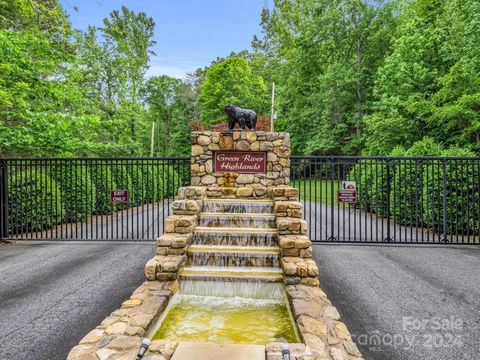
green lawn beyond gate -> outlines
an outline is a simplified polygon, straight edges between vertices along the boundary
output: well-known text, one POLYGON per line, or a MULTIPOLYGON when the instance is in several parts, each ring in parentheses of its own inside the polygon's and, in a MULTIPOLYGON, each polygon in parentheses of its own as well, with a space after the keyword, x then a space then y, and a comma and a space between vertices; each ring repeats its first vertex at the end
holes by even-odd
POLYGON ((311 179, 306 179, 304 180, 296 180, 292 181, 291 185, 296 188, 300 189, 300 199, 303 200, 321 204, 326 205, 331 205, 338 206, 337 197, 337 191, 340 185, 340 182, 336 181, 332 183, 331 181, 322 180, 318 179, 313 180, 311 179))

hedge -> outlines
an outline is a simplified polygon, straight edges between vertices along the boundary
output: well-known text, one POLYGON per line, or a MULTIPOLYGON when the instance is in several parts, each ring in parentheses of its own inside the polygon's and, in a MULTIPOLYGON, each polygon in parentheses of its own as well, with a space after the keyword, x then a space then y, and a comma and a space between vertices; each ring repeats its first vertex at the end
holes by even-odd
MULTIPOLYGON (((424 175, 423 200, 423 206, 426 222, 429 227, 437 232, 443 232, 443 214, 444 208, 443 203, 445 194, 446 202, 447 234, 478 234, 480 230, 480 202, 480 193, 479 189, 480 179, 480 166, 478 161, 458 160, 445 159, 445 164, 431 163, 425 167, 424 175), (443 187, 443 179, 445 173, 446 184, 445 193, 443 187)), ((475 156, 473 153, 466 150, 456 149, 451 149, 442 152, 442 156, 449 156, 468 157, 475 156)))
MULTIPOLYGON (((418 159, 395 159, 391 171, 392 177, 390 187, 390 213, 397 223, 405 225, 422 225, 423 211, 422 201, 424 184, 424 174, 425 166, 428 162, 418 159)), ((396 157, 402 156, 415 157, 422 157, 435 156, 441 153, 442 149, 433 139, 426 137, 424 139, 415 143, 407 151, 401 147, 395 148, 390 155, 396 157)))
POLYGON ((118 187, 112 174, 111 167, 107 164, 97 163, 90 167, 89 170, 90 177, 96 190, 95 194, 94 207, 92 214, 99 215, 105 215, 112 214, 117 208, 117 203, 111 203, 110 192, 119 188, 118 187))
POLYGON ((388 216, 388 209, 387 188, 388 184, 387 173, 388 175, 387 163, 382 161, 378 160, 372 162, 368 160, 362 160, 351 169, 348 175, 348 180, 356 181, 357 189, 357 202, 356 207, 363 209, 369 212, 375 213, 379 216, 384 217, 388 216))
POLYGON ((90 169, 83 162, 77 161, 72 161, 64 162, 62 161, 52 168, 49 173, 52 178, 55 179, 61 190, 61 200, 65 209, 65 222, 80 222, 95 211, 97 199, 97 190, 95 185, 90 176, 90 169))
MULTIPOLYGON (((358 200, 356 207, 383 217, 390 216, 397 224, 425 226, 437 232, 443 233, 443 200, 444 196, 443 185, 443 177, 444 173, 442 160, 418 159, 399 159, 391 158, 389 162, 376 160, 370 166, 370 160, 362 160, 350 170, 347 179, 357 181, 358 200), (390 182, 390 194, 388 194, 388 182, 390 182), (390 176, 390 181, 387 177, 387 169, 390 176)), ((476 156, 471 151, 459 149, 437 150, 432 145, 431 149, 441 156, 446 158, 445 162, 447 234, 472 234, 480 232, 480 199, 480 165, 478 161, 456 160, 451 160, 447 157, 467 157, 476 156)), ((419 147, 428 145, 428 141, 421 141, 416 149, 403 152, 398 148, 392 155, 397 156, 413 156, 413 150, 416 156, 426 156, 433 155, 424 148, 420 150, 424 153, 419 155, 419 147)))
POLYGON ((45 171, 33 170, 29 171, 19 172, 10 177, 8 185, 10 214, 9 221, 9 229, 14 234, 31 231, 40 231, 48 229, 54 225, 62 222, 65 215, 65 209, 60 200, 60 188, 56 182, 49 177, 45 171))

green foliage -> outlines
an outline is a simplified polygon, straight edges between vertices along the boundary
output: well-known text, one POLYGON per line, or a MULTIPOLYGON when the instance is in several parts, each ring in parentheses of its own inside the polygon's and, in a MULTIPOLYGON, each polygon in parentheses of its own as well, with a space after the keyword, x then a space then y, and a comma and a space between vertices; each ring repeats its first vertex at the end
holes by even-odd
MULTIPOLYGON (((390 213, 394 218, 397 223, 408 225, 420 225, 417 219, 422 217, 423 210, 422 205, 422 199, 424 184, 424 178, 425 164, 429 161, 422 161, 415 159, 395 159, 392 174, 390 198, 390 213)), ((433 139, 427 137, 420 141, 415 143, 407 150, 400 147, 395 148, 390 155, 396 157, 400 156, 413 157, 419 157, 438 156, 442 151, 441 147, 435 143, 433 139)))
POLYGON ((270 85, 276 83, 276 108, 279 116, 274 127, 291 133, 293 153, 327 155, 388 155, 398 146, 408 148, 427 136, 444 148, 456 146, 480 153, 480 3, 476 0, 452 1, 428 0, 275 0, 272 11, 261 11, 262 37, 254 36, 252 43, 253 52, 242 50, 227 57, 215 59, 209 67, 198 69, 184 81, 164 76, 145 79, 153 51, 155 23, 147 14, 122 7, 113 11, 104 19, 102 27, 90 27, 85 31, 73 31, 58 0, 0 0, 0 154, 8 156, 142 156, 150 154, 152 122, 155 128, 154 155, 188 155, 190 125, 200 120, 205 128, 226 118, 221 109, 229 102, 256 110, 259 115, 270 112, 270 85))
POLYGON ((415 143, 408 150, 398 146, 392 151, 390 160, 363 160, 352 168, 347 179, 357 181, 358 197, 357 207, 384 217, 390 216, 396 223, 404 225, 426 226, 439 233, 443 233, 444 195, 446 200, 447 234, 472 234, 479 229, 479 205, 478 201, 480 193, 478 188, 480 169, 479 161, 467 160, 449 159, 449 157, 471 157, 476 155, 472 152, 464 149, 454 148, 444 150, 431 138, 426 137, 415 143), (428 158, 434 156, 446 157, 444 163, 428 158), (411 159, 407 157, 424 157, 424 159, 411 159), (443 191, 444 173, 446 193, 443 191))
POLYGON ((0 117, 0 154, 11 156, 110 156, 145 155, 149 153, 150 142, 144 140, 150 136, 149 110, 145 107, 141 96, 149 59, 152 53, 154 21, 143 13, 135 13, 124 7, 119 11, 113 11, 104 22, 104 28, 98 29, 91 27, 84 33, 76 32, 73 37, 67 18, 57 0, 15 0, 10 2, 0 1, 0 117))
POLYGON ((201 88, 201 92, 198 100, 200 104, 200 118, 203 123, 215 124, 226 119, 222 109, 226 104, 231 103, 241 107, 252 108, 259 114, 267 112, 268 106, 268 93, 263 79, 258 75, 254 74, 248 63, 244 58, 238 57, 231 57, 211 66, 207 71, 201 88))
POLYGON ((146 101, 149 106, 148 118, 155 127, 156 132, 154 154, 173 155, 181 156, 190 154, 190 130, 189 125, 194 113, 193 101, 194 95, 191 87, 180 80, 165 75, 151 78, 146 82, 144 93, 146 101))
POLYGON ((97 188, 90 174, 93 166, 86 165, 79 161, 70 161, 60 161, 53 167, 49 171, 49 176, 56 181, 60 189, 60 198, 65 210, 65 222, 81 222, 89 215, 95 213, 97 204, 97 188))
POLYGON ((415 0, 412 6, 405 6, 398 16, 397 38, 393 44, 392 51, 386 58, 376 75, 374 92, 375 98, 373 105, 375 112, 366 118, 367 132, 365 154, 381 155, 388 152, 398 145, 408 146, 428 135, 444 147, 457 146, 471 147, 478 152, 480 135, 479 120, 480 99, 479 92, 480 66, 478 46, 473 45, 480 41, 479 4, 476 0, 452 1, 415 0))
MULTIPOLYGON (((447 234, 477 234, 480 230, 480 208, 479 203, 480 193, 478 185, 480 182, 480 165, 478 161, 466 160, 451 160, 447 158, 442 165, 439 166, 430 162, 424 167, 423 208, 426 225, 438 233, 443 233, 444 205, 444 197, 446 201, 446 217, 447 221, 446 228, 447 234), (445 180, 445 192, 443 185, 445 180)), ((447 157, 467 157, 476 156, 471 151, 455 148, 442 151, 441 155, 447 157)))
POLYGON ((288 0, 275 2, 275 7, 272 12, 263 14, 264 39, 260 42, 257 37, 254 43, 258 51, 267 54, 263 59, 272 80, 278 84, 278 110, 280 119, 277 123, 277 129, 285 130, 291 133, 293 153, 312 154, 357 154, 361 151, 364 139, 363 134, 363 118, 369 114, 375 73, 385 55, 389 49, 394 19, 392 6, 379 1, 369 1, 288 0))
POLYGON ((388 216, 388 176, 391 175, 387 166, 392 170, 393 168, 392 164, 384 160, 375 159, 369 160, 359 160, 356 165, 352 167, 348 175, 347 180, 356 181, 358 194, 356 207, 363 209, 369 212, 373 212, 379 216, 384 217, 388 216))
POLYGON ((111 203, 110 192, 119 188, 115 181, 115 178, 112 173, 111 167, 109 163, 98 163, 96 165, 89 167, 89 174, 92 184, 95 189, 94 210, 93 214, 104 215, 113 213, 116 209, 116 205, 111 203))
POLYGON ((9 205, 13 216, 9 216, 9 229, 14 234, 18 234, 24 232, 29 232, 46 230, 52 226, 63 221, 65 213, 65 209, 60 198, 60 189, 55 181, 51 179, 45 171, 34 169, 15 173, 9 180, 9 205))

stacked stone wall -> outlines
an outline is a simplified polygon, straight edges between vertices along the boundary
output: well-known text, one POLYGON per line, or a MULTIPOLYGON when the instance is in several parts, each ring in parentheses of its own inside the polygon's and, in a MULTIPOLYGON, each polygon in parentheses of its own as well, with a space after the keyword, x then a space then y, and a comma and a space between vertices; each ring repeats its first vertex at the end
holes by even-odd
POLYGON ((286 285, 291 285, 300 284, 312 286, 319 286, 318 275, 319 275, 318 268, 315 262, 312 258, 312 245, 311 241, 307 236, 307 225, 306 221, 302 219, 303 213, 303 206, 299 201, 299 190, 291 187, 281 187, 273 190, 272 192, 274 203, 274 213, 276 216, 276 223, 279 236, 278 240, 281 256, 281 264, 284 274, 284 281, 286 285))
POLYGON ((235 187, 250 187, 255 188, 282 185, 288 185, 290 174, 290 137, 288 133, 279 132, 245 131, 234 131, 230 133, 224 133, 203 131, 205 132, 193 132, 191 136, 192 146, 191 169, 191 184, 195 186, 207 186, 213 188, 225 185, 226 180, 223 173, 215 173, 213 163, 213 153, 216 151, 256 151, 265 152, 267 157, 267 165, 265 174, 240 174, 235 180, 235 187))

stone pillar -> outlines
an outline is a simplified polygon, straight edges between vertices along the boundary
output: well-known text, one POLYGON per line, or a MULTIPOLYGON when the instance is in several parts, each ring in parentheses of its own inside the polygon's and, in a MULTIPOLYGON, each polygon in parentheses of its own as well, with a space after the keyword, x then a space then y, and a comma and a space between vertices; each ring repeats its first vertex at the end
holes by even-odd
POLYGON ((202 131, 200 132, 193 132, 191 137, 192 143, 191 173, 193 186, 206 186, 212 189, 216 187, 225 186, 228 179, 224 174, 229 173, 236 173, 236 171, 215 172, 214 160, 216 152, 238 153, 253 152, 265 156, 266 162, 265 172, 248 174, 239 172, 233 177, 235 180, 234 187, 248 187, 255 188, 288 185, 290 181, 290 137, 288 133, 281 132, 245 131, 235 131, 228 133, 202 131))

